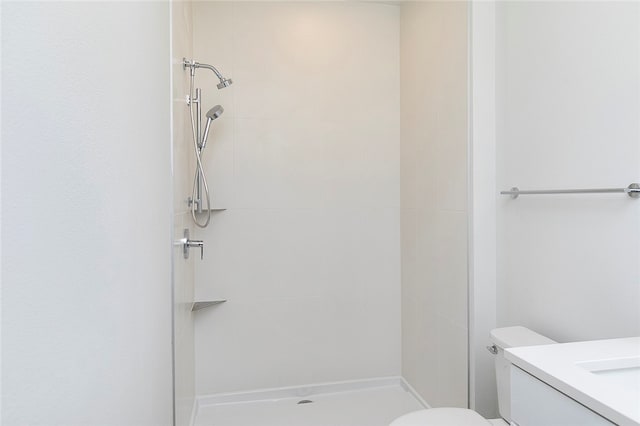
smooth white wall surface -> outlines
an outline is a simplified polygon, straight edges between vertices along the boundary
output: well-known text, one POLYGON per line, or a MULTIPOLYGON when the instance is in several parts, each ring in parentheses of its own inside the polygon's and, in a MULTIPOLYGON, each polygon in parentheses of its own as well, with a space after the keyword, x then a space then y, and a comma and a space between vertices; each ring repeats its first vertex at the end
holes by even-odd
POLYGON ((169 6, 165 3, 137 3, 3 2, 2 19, 2 216, 2 356, 2 425, 170 425, 172 421, 171 386, 170 192, 169 73, 169 6))
POLYGON ((203 87, 205 111, 217 103, 224 105, 225 114, 214 122, 205 157, 215 206, 228 209, 215 215, 211 226, 197 235, 205 241, 205 261, 196 263, 196 295, 199 300, 225 298, 227 303, 196 313, 196 381, 199 394, 400 374, 399 98, 399 9, 396 5, 357 3, 250 3, 194 2, 194 58, 216 66, 236 83, 218 92, 212 73, 198 75, 198 85, 203 87))
MULTIPOLYGON (((191 58, 193 51, 191 1, 171 1, 171 14, 172 120, 172 147, 173 209, 174 213, 173 226, 173 236, 176 241, 183 238, 185 227, 193 233, 193 223, 189 209, 188 200, 192 190, 194 154, 188 106, 185 101, 189 90, 189 71, 182 68, 183 58, 191 58)), ((194 298, 194 259, 199 256, 196 249, 188 259, 184 259, 182 245, 174 245, 173 260, 174 321, 173 327, 174 337, 175 411, 175 421, 177 426, 189 425, 193 414, 195 393, 194 317, 191 309, 194 298)))
MULTIPOLYGON (((636 2, 506 2, 498 4, 497 27, 497 101, 498 111, 497 174, 498 188, 582 188, 621 187, 640 180, 640 5, 636 2)), ((498 321, 501 325, 524 325, 559 341, 611 338, 640 335, 640 202, 619 194, 599 195, 524 196, 516 200, 501 196, 498 203, 498 321)))
MULTIPOLYGON (((2 242, 2 199, 1 194, 3 170, 2 165, 2 143, 0 143, 0 242, 2 242)), ((1 321, 0 324, 0 374, 2 370, 2 332, 1 321)), ((0 319, 2 318, 2 273, 0 272, 0 319)), ((2 92, 2 56, 0 53, 0 95, 2 92)), ((3 402, 2 391, 2 387, 0 384, 0 421, 2 418, 2 406, 3 402)), ((0 101, 0 136, 2 133, 2 104, 0 101)), ((2 270, 2 244, 0 243, 0 271, 2 270)), ((0 22, 2 22, 2 5, 0 5, 0 22)), ((2 32, 0 29, 0 46, 2 46, 2 32)))
POLYGON ((498 418, 497 403, 497 392, 494 368, 494 357, 486 348, 490 343, 490 330, 496 327, 496 201, 498 197, 496 189, 496 69, 495 1, 472 2, 470 6, 471 52, 471 142, 470 221, 469 326, 469 349, 470 407, 487 418, 498 418))
POLYGON ((401 8, 401 154, 402 280, 402 374, 430 405, 466 407, 468 403, 467 354, 468 347, 467 308, 467 196, 467 156, 468 142, 467 95, 468 61, 467 4, 462 2, 404 2, 401 8))

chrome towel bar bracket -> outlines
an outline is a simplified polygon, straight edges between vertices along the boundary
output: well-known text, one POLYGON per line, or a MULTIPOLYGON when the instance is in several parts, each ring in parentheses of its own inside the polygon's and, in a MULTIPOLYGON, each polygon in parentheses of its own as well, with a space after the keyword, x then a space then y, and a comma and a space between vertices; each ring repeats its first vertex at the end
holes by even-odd
POLYGON ((640 198, 640 184, 636 183, 632 183, 624 188, 607 188, 585 189, 569 189, 547 190, 521 190, 516 187, 514 187, 507 191, 501 191, 500 195, 510 195, 512 199, 516 199, 520 195, 535 195, 558 194, 578 194, 601 193, 625 193, 632 198, 640 198))

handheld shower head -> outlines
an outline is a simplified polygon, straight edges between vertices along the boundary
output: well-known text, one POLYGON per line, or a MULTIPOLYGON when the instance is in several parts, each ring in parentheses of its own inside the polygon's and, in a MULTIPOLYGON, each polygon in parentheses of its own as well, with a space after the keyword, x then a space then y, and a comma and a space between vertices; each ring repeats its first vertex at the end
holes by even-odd
POLYGON ((203 150, 206 144, 210 127, 212 121, 220 117, 224 113, 224 109, 221 105, 217 105, 212 108, 206 113, 207 120, 201 146, 200 149, 203 150))
POLYGON ((220 105, 216 105, 207 112, 206 115, 208 119, 208 121, 210 120, 214 120, 221 116, 224 112, 224 108, 220 105))

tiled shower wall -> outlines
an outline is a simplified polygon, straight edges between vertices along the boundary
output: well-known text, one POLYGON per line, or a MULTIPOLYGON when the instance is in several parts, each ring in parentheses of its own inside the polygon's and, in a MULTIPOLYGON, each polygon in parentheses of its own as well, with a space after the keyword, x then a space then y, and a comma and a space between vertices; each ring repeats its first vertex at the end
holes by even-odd
POLYGON ((403 2, 401 9, 401 124, 402 308, 402 372, 404 377, 431 406, 467 406, 467 222, 468 218, 467 203, 467 4, 463 2, 403 2))
POLYGON ((212 225, 197 235, 206 241, 204 261, 196 263, 197 299, 228 299, 227 303, 196 313, 196 378, 198 394, 394 375, 400 374, 399 125, 399 7, 385 4, 313 2, 265 3, 198 2, 193 4, 194 28, 194 53, 197 60, 216 65, 236 82, 229 88, 218 91, 212 74, 198 79, 205 95, 205 110, 218 103, 224 105, 225 114, 213 123, 205 160, 211 182, 214 205, 228 210, 214 214, 212 225))

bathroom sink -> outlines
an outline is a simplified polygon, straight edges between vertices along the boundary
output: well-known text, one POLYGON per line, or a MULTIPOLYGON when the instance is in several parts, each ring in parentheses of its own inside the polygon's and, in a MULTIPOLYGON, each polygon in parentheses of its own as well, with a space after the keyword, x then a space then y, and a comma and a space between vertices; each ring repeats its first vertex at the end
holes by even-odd
POLYGON ((626 357, 624 358, 618 358, 579 362, 575 364, 592 373, 607 379, 611 383, 624 388, 629 391, 640 394, 640 357, 626 357))
POLYGON ((625 338, 577 342, 549 345, 505 349, 505 357, 516 366, 617 425, 622 426, 640 426, 640 337, 625 338))

